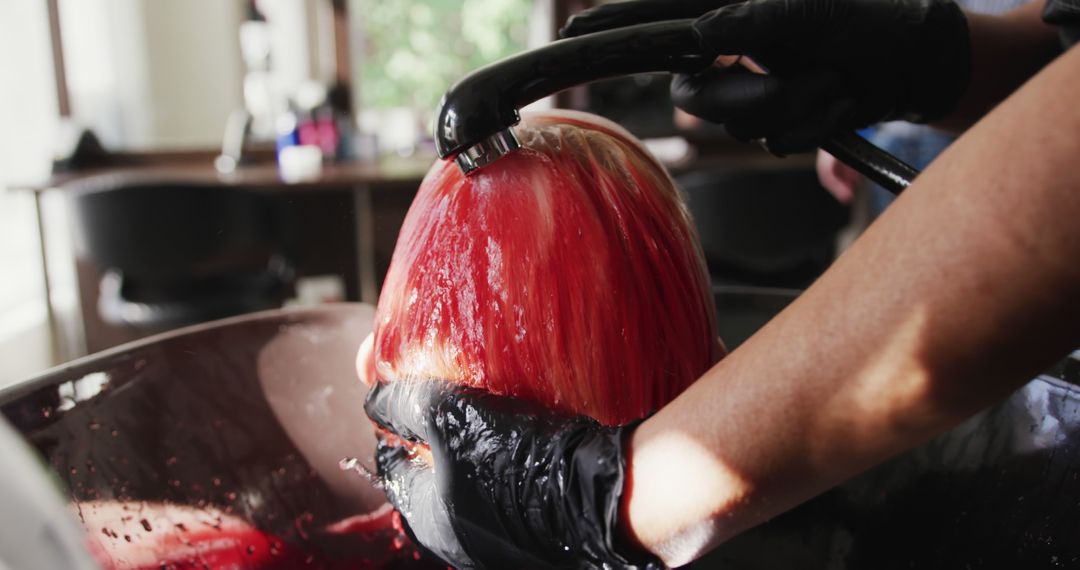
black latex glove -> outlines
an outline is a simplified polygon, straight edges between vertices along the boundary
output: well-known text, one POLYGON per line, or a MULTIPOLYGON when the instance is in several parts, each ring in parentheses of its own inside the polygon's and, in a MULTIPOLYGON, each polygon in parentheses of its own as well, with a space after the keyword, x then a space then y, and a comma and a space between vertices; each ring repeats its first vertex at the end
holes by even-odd
POLYGON ((624 441, 630 427, 607 428, 586 417, 556 416, 520 400, 501 397, 439 381, 378 383, 369 393, 364 408, 377 425, 405 439, 430 445, 434 468, 382 437, 376 452, 377 466, 389 499, 401 513, 413 538, 441 559, 459 568, 661 568, 658 561, 634 548, 620 545, 615 531, 625 474, 624 441))
POLYGON ((949 0, 803 0, 693 1, 639 0, 598 6, 572 17, 560 33, 566 37, 645 22, 701 16, 693 23, 705 54, 747 55, 767 70, 769 75, 754 74, 739 66, 711 69, 697 75, 676 77, 671 89, 676 106, 704 119, 724 124, 729 133, 740 140, 764 139, 771 151, 782 154, 812 149, 832 134, 892 119, 927 122, 941 118, 954 108, 970 81, 971 51, 967 20, 957 5, 949 0))

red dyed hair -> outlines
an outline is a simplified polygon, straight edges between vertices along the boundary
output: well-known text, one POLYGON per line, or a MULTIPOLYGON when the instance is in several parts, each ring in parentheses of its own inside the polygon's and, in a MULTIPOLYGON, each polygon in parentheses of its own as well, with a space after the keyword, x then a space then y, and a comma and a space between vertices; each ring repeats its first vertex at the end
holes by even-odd
POLYGON ((440 161, 430 169, 404 222, 378 305, 374 351, 376 379, 439 378, 535 401, 557 410, 591 416, 606 424, 620 424, 640 417, 670 401, 723 355, 715 331, 715 309, 698 240, 688 214, 665 170, 630 134, 611 122, 583 113, 554 112, 528 117, 515 129, 523 148, 467 177, 450 161, 440 161))

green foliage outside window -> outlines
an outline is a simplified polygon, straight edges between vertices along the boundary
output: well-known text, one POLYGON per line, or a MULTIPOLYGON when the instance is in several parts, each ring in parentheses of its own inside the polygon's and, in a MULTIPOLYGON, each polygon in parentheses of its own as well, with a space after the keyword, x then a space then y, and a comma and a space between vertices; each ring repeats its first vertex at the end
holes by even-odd
POLYGON ((524 49, 527 41, 529 13, 533 0, 353 0, 349 10, 359 19, 363 40, 362 55, 357 62, 361 107, 370 109, 409 107, 426 114, 433 111, 442 95, 452 83, 474 69, 524 49))

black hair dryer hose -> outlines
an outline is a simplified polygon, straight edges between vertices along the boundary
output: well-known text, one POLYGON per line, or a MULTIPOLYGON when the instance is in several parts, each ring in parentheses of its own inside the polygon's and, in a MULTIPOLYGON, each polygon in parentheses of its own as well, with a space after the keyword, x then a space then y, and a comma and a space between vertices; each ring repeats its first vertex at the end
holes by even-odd
MULTIPOLYGON (((434 133, 436 148, 441 158, 454 158, 461 169, 467 173, 491 163, 518 146, 510 128, 520 121, 519 108, 567 88, 602 79, 645 72, 696 73, 713 65, 715 54, 703 54, 691 28, 692 20, 686 19, 631 26, 553 42, 543 47, 515 55, 476 70, 452 86, 443 97, 437 111, 434 133)), ((821 148, 896 195, 909 185, 918 172, 911 167, 852 132, 832 136, 821 148)))

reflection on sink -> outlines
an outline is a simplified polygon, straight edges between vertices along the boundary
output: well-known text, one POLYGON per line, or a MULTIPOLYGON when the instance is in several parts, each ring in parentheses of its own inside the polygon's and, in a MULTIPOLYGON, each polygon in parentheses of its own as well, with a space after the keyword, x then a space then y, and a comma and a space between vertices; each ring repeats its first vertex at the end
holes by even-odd
POLYGON ((354 364, 359 342, 372 330, 373 310, 370 306, 341 304, 314 309, 271 311, 190 327, 113 349, 72 363, 0 392, 0 413, 18 429, 66 487, 69 501, 106 568, 158 568, 162 563, 253 568, 410 566, 425 565, 396 526, 382 492, 354 473, 341 471, 338 461, 347 456, 372 460, 375 441, 372 425, 361 410, 366 390, 356 378, 354 364))

